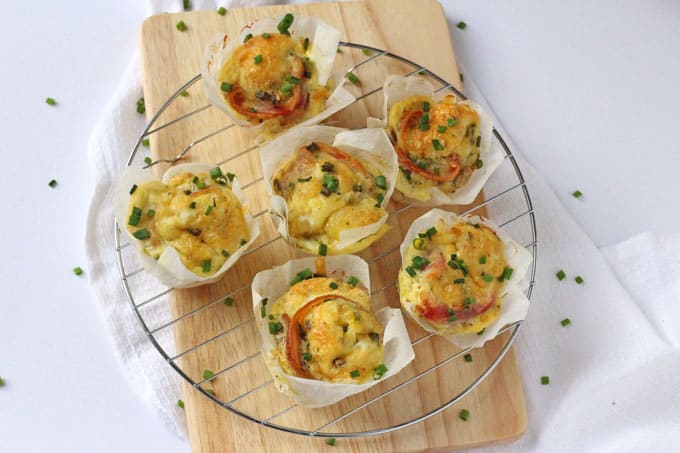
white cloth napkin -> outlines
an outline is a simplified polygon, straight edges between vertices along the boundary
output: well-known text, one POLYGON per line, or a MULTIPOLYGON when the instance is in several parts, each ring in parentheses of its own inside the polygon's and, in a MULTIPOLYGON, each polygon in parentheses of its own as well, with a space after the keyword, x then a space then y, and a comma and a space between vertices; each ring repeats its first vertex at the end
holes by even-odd
MULTIPOLYGON (((517 442, 482 449, 486 451, 672 451, 680 435, 680 236, 642 235, 600 252, 559 203, 547 184, 514 149, 531 193, 538 227, 539 251, 535 288, 530 313, 516 344, 527 404, 528 425, 526 434, 517 442), (554 274, 562 268, 568 276, 561 282, 554 274), (550 377, 550 385, 540 385, 543 374, 550 377), (562 328, 560 320, 570 318, 571 325, 562 328), (583 284, 574 282, 575 275, 583 276, 583 284)), ((135 56, 113 98, 92 134, 88 154, 96 184, 89 212, 86 242, 90 281, 109 322, 113 339, 132 388, 150 405, 171 431, 186 439, 185 415, 175 404, 180 397, 180 378, 148 341, 128 303, 119 278, 113 240, 113 189, 145 121, 135 110, 135 103, 142 94, 139 60, 135 56)), ((512 197, 490 206, 491 218, 508 219, 508 213, 523 212, 522 198, 512 197)), ((183 1, 150 0, 150 13, 180 11, 183 1)), ((486 194, 493 194, 509 183, 502 173, 491 179, 486 194)), ((144 314, 153 321, 167 318, 165 303, 144 314)), ((470 97, 484 103, 480 94, 468 79, 465 86, 470 97)), ((192 8, 216 8, 215 2, 193 0, 192 8)), ((217 2, 226 7, 254 3, 245 1, 217 2)), ((164 333, 163 344, 171 344, 170 331, 164 333)), ((149 278, 147 284, 155 289, 156 282, 149 278)))

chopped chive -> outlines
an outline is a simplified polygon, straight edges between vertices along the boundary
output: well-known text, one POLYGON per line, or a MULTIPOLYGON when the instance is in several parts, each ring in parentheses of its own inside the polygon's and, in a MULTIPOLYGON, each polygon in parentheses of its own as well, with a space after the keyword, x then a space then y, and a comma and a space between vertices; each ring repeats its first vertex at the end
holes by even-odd
POLYGON ((465 282, 465 278, 458 278, 453 281, 454 284, 464 284, 465 282))
POLYGON ((211 379, 213 376, 214 378, 214 373, 210 370, 209 369, 205 369, 203 375, 203 379, 211 379))
POLYGON ((467 421, 469 418, 470 414, 469 410, 465 409, 464 409, 459 412, 459 418, 464 421, 467 421))
POLYGON ((477 331, 477 335, 481 336, 482 335, 485 333, 485 328, 481 329, 478 333, 477 331))
POLYGON ((264 318, 266 317, 266 307, 268 300, 268 298, 263 298, 261 301, 261 317, 264 318))
POLYGON ((302 359, 307 362, 310 362, 312 359, 312 355, 308 352, 306 352, 302 354, 302 359))
POLYGON ((289 13, 287 13, 282 19, 278 25, 277 24, 277 29, 281 34, 290 35, 289 29, 293 23, 294 19, 293 15, 289 13))
POLYGON ((233 86, 233 84, 232 83, 224 82, 221 85, 221 90, 225 92, 229 92, 232 90, 233 86))
POLYGON ((548 385, 550 381, 550 380, 549 376, 541 376, 541 384, 544 385, 548 385))
POLYGON ((198 176, 193 176, 192 181, 193 184, 196 184, 197 183, 199 179, 198 176))
POLYGON ((176 25, 177 30, 181 32, 187 29, 186 25, 183 21, 179 21, 176 25))
POLYGON ((489 274, 485 274, 483 278, 485 282, 490 282, 494 280, 493 276, 489 274))
POLYGON ((464 306, 466 306, 466 307, 473 304, 475 300, 471 297, 466 297, 464 301, 464 306))
POLYGON ((57 182, 55 179, 52 179, 48 184, 49 187, 54 188, 56 187, 58 183, 57 182))
POLYGON ((563 270, 559 270, 556 274, 557 279, 561 281, 562 280, 567 276, 563 270))
POLYGON ((360 371, 358 370, 354 370, 350 372, 350 376, 354 378, 356 378, 360 376, 360 371))
POLYGON ((448 312, 449 315, 448 322, 454 322, 458 319, 457 318, 455 311, 449 307, 448 312))
POLYGON ((479 159, 476 162, 476 168, 479 169, 483 167, 483 160, 479 159))
POLYGON ((430 108, 430 103, 426 101, 422 103, 424 104, 423 105, 422 108, 423 112, 429 112, 430 108))
POLYGON ((426 258, 417 255, 412 258, 412 262, 413 268, 418 270, 422 270, 429 265, 430 261, 426 258))
POLYGON ((190 210, 191 209, 194 209, 196 207, 196 203, 192 201, 189 205, 190 210))
POLYGON ((227 173, 226 175, 230 182, 234 181, 235 175, 234 173, 227 173))
POLYGON ((456 261, 453 260, 451 260, 447 262, 448 266, 452 268, 453 270, 457 270, 461 267, 459 265, 456 261))
POLYGON ((336 439, 334 438, 328 438, 326 441, 327 444, 331 446, 334 446, 336 443, 336 439))
POLYGON ((224 303, 226 306, 233 306, 234 302, 234 299, 230 297, 226 297, 228 298, 225 298, 224 303))
POLYGON ((152 163, 152 159, 150 157, 146 157, 144 160, 145 164, 150 165, 152 163))
POLYGON ((565 318, 560 322, 563 327, 565 327, 571 324, 571 322, 569 318, 565 318))
POLYGON ((464 82, 464 77, 463 73, 460 73, 459 75, 461 83, 462 82, 464 82))
POLYGON ((409 266, 405 268, 405 270, 411 277, 415 277, 417 273, 416 273, 415 269, 411 266, 409 266))
POLYGON ((430 227, 425 233, 427 237, 431 239, 433 235, 437 233, 437 231, 436 227, 432 226, 434 227, 430 227))
POLYGON ((353 286, 355 286, 360 282, 358 278, 355 276, 352 275, 348 278, 347 283, 353 286))
POLYGON ((81 267, 77 267, 73 268, 73 273, 77 276, 79 276, 83 274, 84 272, 81 267))
POLYGON ((311 175, 310 177, 304 178, 298 178, 297 181, 301 183, 309 182, 312 178, 311 175))
POLYGON ((303 45, 303 49, 305 52, 308 48, 309 44, 309 38, 306 37, 304 40, 303 45))
POLYGON ((148 230, 145 228, 135 231, 133 234, 134 237, 139 240, 145 240, 150 238, 150 234, 148 230))
POLYGON ((346 77, 351 83, 355 85, 359 85, 360 84, 360 80, 359 79, 353 72, 348 72, 350 73, 347 73, 346 77))
POLYGON ((437 128, 437 131, 440 133, 445 133, 447 128, 443 125, 439 125, 437 128))
POLYGON ((135 206, 133 209, 128 221, 128 225, 135 226, 137 226, 140 220, 141 220, 142 210, 139 208, 135 206))
POLYGON ((573 197, 579 199, 577 198, 581 198, 583 194, 582 193, 581 191, 577 190, 572 193, 572 195, 573 197))
POLYGON ((227 11, 225 7, 220 7, 217 9, 217 13, 222 16, 224 16, 225 15, 227 11))
POLYGON ((460 21, 457 25, 457 29, 458 28, 462 30, 466 29, 467 25, 464 21, 460 21))
POLYGON ((270 36, 270 34, 268 33, 264 33, 262 34, 263 38, 268 39, 270 36))
POLYGON ((283 326, 280 322, 276 321, 270 321, 268 324, 269 332, 270 334, 275 335, 283 331, 283 326))
POLYGON ((319 150, 319 146, 314 142, 311 143, 304 148, 311 152, 317 151, 319 150))
POLYGON ((149 209, 147 212, 147 216, 150 217, 154 217, 155 213, 155 210, 153 209, 149 209))
POLYGON ((481 256, 479 259, 479 264, 486 264, 487 259, 486 256, 481 256))
POLYGON ((206 183, 202 180, 197 183, 197 188, 200 190, 204 189, 206 187, 206 183))
POLYGON ((190 9, 191 8, 191 4, 190 0, 183 0, 183 9, 186 11, 190 9))
POLYGON ((418 250, 422 250, 424 246, 425 242, 423 238, 418 238, 420 237, 413 239, 413 247, 418 250))
POLYGON ((253 36, 252 33, 248 33, 244 38, 243 44, 244 43, 245 43, 251 39, 252 39, 253 36))
POLYGON ((135 194, 133 193, 137 190, 138 186, 135 184, 134 183, 129 192, 130 195, 135 194))
POLYGON ((318 251, 319 255, 324 256, 328 255, 327 254, 327 245, 323 243, 320 243, 318 249, 318 251))
POLYGON ((481 136, 477 136, 476 141, 476 147, 480 147, 481 143, 481 136))
POLYGON ((330 288, 333 289, 338 289, 339 286, 338 283, 334 282, 331 282, 329 285, 330 288))
POLYGON ((387 190, 387 181, 385 177, 386 176, 380 175, 378 176, 376 176, 375 181, 377 186, 382 189, 385 190, 387 190))
POLYGON ((342 54, 343 52, 340 48, 339 46, 336 50, 337 55, 338 54, 342 54))
POLYGON ((454 118, 448 118, 447 121, 447 125, 450 127, 455 126, 457 122, 458 121, 454 118))
POLYGON ((213 207, 214 206, 210 205, 206 208, 205 215, 208 216, 213 209, 213 207))
POLYGON ((308 268, 305 268, 305 269, 297 273, 293 280, 291 281, 290 286, 293 286, 298 283, 306 279, 310 279, 313 275, 312 271, 308 268))
POLYGON ((5 384, 5 382, 3 378, 1 376, 0 379, 0 387, 4 386, 5 384))
POLYGON ((150 145, 150 140, 148 139, 143 139, 141 143, 143 144, 141 145, 148 148, 150 145))
POLYGON ((256 64, 260 64, 262 62, 263 58, 261 54, 259 54, 254 57, 254 63, 256 64))
POLYGON ((54 106, 57 104, 56 100, 50 97, 47 97, 45 101, 47 105, 54 106))
POLYGON ((202 270, 205 274, 206 273, 210 272, 211 268, 211 260, 209 259, 207 259, 203 261, 202 266, 202 270))
POLYGON ((376 380, 382 378, 382 377, 388 370, 384 363, 379 364, 374 370, 373 378, 376 380))
POLYGON ((215 394, 214 390, 210 389, 205 389, 205 392, 213 396, 215 396, 215 394))
POLYGON ((289 74, 288 73, 285 77, 285 81, 286 81, 295 85, 299 85, 301 83, 301 79, 298 78, 289 74))
POLYGON ((138 99, 136 106, 136 111, 140 114, 144 114, 145 112, 145 102, 144 97, 142 97, 138 99))
POLYGON ((429 130, 429 114, 424 112, 420 119, 419 123, 419 127, 421 131, 425 131, 429 130))
POLYGON ((281 88, 281 91, 288 96, 291 96, 293 87, 293 84, 289 82, 285 82, 281 88))
POLYGON ((373 52, 371 50, 367 49, 363 48, 365 49, 362 49, 362 53, 367 56, 369 56, 373 55, 373 52))
POLYGON ((472 362, 473 360, 471 354, 470 355, 469 353, 464 355, 464 360, 467 362, 472 362))
POLYGON ((510 280, 513 273, 513 268, 507 267, 505 267, 501 276, 501 279, 504 280, 510 280))
POLYGON ((221 176, 222 176, 222 172, 220 168, 218 167, 214 167, 209 170, 209 174, 212 179, 215 180, 221 176))
POLYGON ((185 408, 185 404, 181 399, 177 401, 177 404, 180 408, 184 409, 185 408))
POLYGON ((325 172, 333 172, 334 168, 334 166, 332 163, 328 162, 324 162, 321 166, 321 170, 325 172))
POLYGON ((575 279, 576 283, 581 284, 584 282, 583 278, 580 276, 579 276, 575 277, 575 279))
POLYGON ((223 250, 221 251, 222 257, 223 255, 226 259, 229 255, 229 252, 225 251, 227 250, 223 250))
POLYGON ((240 245, 243 246, 247 244, 247 241, 244 239, 243 238, 240 242, 240 245))
POLYGON ((382 193, 378 193, 376 197, 377 202, 375 206, 375 207, 379 208, 381 207, 384 200, 384 196, 382 193))

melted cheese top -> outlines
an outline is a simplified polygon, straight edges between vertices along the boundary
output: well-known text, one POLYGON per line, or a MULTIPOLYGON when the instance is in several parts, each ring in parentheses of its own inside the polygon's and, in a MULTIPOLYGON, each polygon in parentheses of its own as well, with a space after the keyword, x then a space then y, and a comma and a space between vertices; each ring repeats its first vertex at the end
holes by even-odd
POLYGON ((222 87, 225 82, 230 85, 229 91, 221 90, 225 100, 236 115, 256 125, 267 120, 275 120, 277 124, 271 123, 270 132, 275 132, 284 126, 308 119, 323 111, 332 88, 330 83, 326 86, 318 86, 317 73, 313 63, 306 54, 311 50, 311 42, 305 51, 303 44, 304 40, 277 33, 256 35, 237 48, 221 70, 219 81, 222 87))
POLYGON ((294 284, 288 292, 273 303, 269 312, 272 322, 280 322, 285 328, 284 332, 277 334, 277 347, 273 353, 284 371, 290 375, 297 375, 287 356, 286 333, 296 313, 312 300, 320 296, 330 296, 328 300, 312 308, 297 326, 301 345, 300 349, 302 366, 312 379, 340 383, 362 383, 373 379, 375 369, 383 363, 383 328, 370 309, 369 297, 366 290, 336 279, 325 277, 316 277, 294 284), (336 290, 330 287, 331 282, 337 284, 336 290))
POLYGON ((483 225, 460 222, 448 227, 441 219, 435 226, 436 233, 429 235, 424 231, 408 248, 399 276, 400 301, 410 313, 431 326, 437 331, 444 334, 462 334, 479 332, 499 317, 502 303, 500 292, 506 265, 503 244, 494 231, 483 225))
POLYGON ((386 190, 377 186, 376 179, 379 174, 369 163, 356 160, 347 154, 327 144, 321 143, 313 143, 297 150, 285 164, 281 166, 273 176, 272 183, 275 193, 283 197, 288 205, 288 226, 290 236, 296 239, 298 246, 313 253, 318 253, 320 243, 327 245, 327 254, 349 253, 363 249, 382 236, 388 230, 386 226, 374 234, 357 242, 355 246, 340 250, 337 247, 341 231, 373 224, 387 214, 380 197, 384 197, 386 190))
POLYGON ((144 252, 153 258, 158 259, 166 247, 173 247, 178 253, 185 266, 194 273, 200 276, 210 276, 217 272, 230 255, 250 239, 250 234, 246 224, 243 209, 239 201, 226 183, 222 185, 212 180, 209 174, 180 173, 174 176, 165 184, 159 181, 150 181, 139 185, 132 195, 129 203, 128 214, 130 220, 126 227, 131 234, 145 229, 150 236, 142 241, 144 252), (139 213, 136 225, 130 225, 134 222, 135 212, 139 213), (197 188, 205 184, 204 189, 197 188))
POLYGON ((397 190, 409 198, 424 201, 430 200, 429 189, 435 187, 445 193, 453 193, 468 181, 473 171, 477 168, 479 156, 479 141, 480 121, 478 113, 467 105, 458 103, 453 96, 446 96, 438 103, 428 96, 418 95, 412 96, 394 104, 389 111, 388 120, 388 134, 398 152, 400 170, 396 185, 397 190), (429 121, 421 120, 424 115, 429 116, 429 121))

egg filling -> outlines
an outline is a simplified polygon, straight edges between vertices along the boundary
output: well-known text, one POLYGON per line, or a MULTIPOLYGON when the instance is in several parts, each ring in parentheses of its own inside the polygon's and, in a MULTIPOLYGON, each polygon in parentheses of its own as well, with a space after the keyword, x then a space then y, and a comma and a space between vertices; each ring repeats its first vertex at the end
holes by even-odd
POLYGON ((387 180, 367 162, 359 161, 348 153, 325 143, 314 142, 299 148, 286 163, 279 168, 272 178, 272 186, 275 194, 279 195, 286 200, 288 209, 288 232, 295 239, 299 247, 320 255, 355 252, 365 248, 384 234, 389 227, 385 224, 376 232, 348 247, 339 247, 342 231, 374 224, 388 214, 383 204, 387 188, 387 180))
POLYGON ((477 112, 466 104, 457 103, 454 96, 447 96, 437 103, 430 96, 414 95, 394 104, 389 111, 387 130, 398 156, 400 171, 397 178, 396 189, 407 197, 421 201, 428 201, 431 197, 429 190, 434 187, 449 195, 467 183, 474 171, 484 165, 479 158, 481 141, 480 130, 480 118, 477 112))
POLYGON ((277 119, 281 126, 299 122, 312 117, 324 110, 326 102, 332 90, 332 82, 323 87, 318 84, 316 67, 307 55, 312 47, 308 38, 292 37, 288 34, 276 33, 264 33, 256 36, 246 37, 246 41, 235 50, 230 58, 221 69, 219 80, 223 97, 233 111, 252 124, 258 124, 266 120, 277 119))
POLYGON ((418 235, 408 247, 398 278, 401 303, 408 312, 442 334, 458 334, 477 333, 500 317, 502 301, 501 292, 505 280, 509 280, 513 270, 506 263, 503 243, 493 230, 485 225, 459 222, 450 227, 440 220, 436 225, 418 235))
MULTIPOLYGON (((359 286, 350 277, 349 282, 322 276, 313 276, 310 270, 308 278, 293 284, 288 292, 275 301, 269 309, 269 332, 276 337, 277 346, 272 354, 286 374, 311 379, 336 383, 363 383, 380 377, 384 371, 383 328, 371 310, 368 291, 359 286)), ((267 312, 263 306, 263 315, 267 312)))
POLYGON ((166 183, 159 181, 149 181, 133 187, 128 208, 128 221, 126 227, 131 234, 142 243, 142 250, 157 261, 167 247, 173 247, 178 253, 183 264, 193 273, 200 276, 214 275, 233 252, 247 243, 250 237, 242 206, 230 188, 229 182, 233 175, 224 176, 217 168, 208 173, 193 174, 188 172, 176 174, 166 183))

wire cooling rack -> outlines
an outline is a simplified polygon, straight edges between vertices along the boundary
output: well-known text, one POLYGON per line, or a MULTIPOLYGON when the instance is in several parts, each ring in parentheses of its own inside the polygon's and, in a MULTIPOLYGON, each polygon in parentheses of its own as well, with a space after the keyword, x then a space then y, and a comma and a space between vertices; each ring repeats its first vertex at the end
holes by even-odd
MULTIPOLYGON (((139 263, 130 258, 130 244, 122 241, 118 223, 114 227, 116 250, 121 281, 132 308, 147 337, 170 366, 192 386, 219 405, 244 418, 267 427, 302 435, 325 437, 354 437, 384 434, 419 423, 451 407, 476 388, 498 365, 509 350, 520 330, 522 321, 505 326, 495 341, 503 341, 493 349, 498 353, 487 366, 451 394, 441 398, 433 407, 425 407, 418 415, 362 429, 340 431, 337 427, 381 400, 409 390, 415 384, 467 354, 470 349, 456 350, 396 383, 390 382, 399 375, 381 384, 379 392, 365 392, 352 400, 353 405, 311 427, 293 426, 293 423, 276 422, 299 406, 290 402, 280 409, 274 407, 275 412, 263 414, 238 407, 238 403, 251 395, 274 386, 272 380, 256 381, 237 395, 221 397, 210 389, 211 381, 221 376, 226 378, 229 372, 261 358, 259 351, 249 353, 207 375, 194 376, 182 362, 182 358, 223 338, 247 328, 255 329, 254 318, 245 319, 179 352, 175 349, 170 328, 187 319, 200 314, 229 298, 238 296, 249 299, 250 282, 240 282, 237 288, 215 297, 200 306, 173 318, 167 314, 162 305, 175 289, 156 287, 149 293, 149 280, 140 278, 145 272, 139 263)), ((536 226, 531 198, 519 165, 500 133, 494 128, 493 140, 505 153, 504 162, 485 187, 485 193, 493 193, 483 200, 468 206, 461 214, 470 214, 483 207, 512 206, 504 219, 492 219, 518 241, 523 241, 533 255, 526 295, 531 299, 536 269, 537 245, 536 226), (495 180, 496 175, 504 172, 505 176, 497 178, 502 184, 495 180)), ((409 69, 405 75, 427 77, 439 86, 437 93, 448 90, 460 98, 467 99, 454 86, 424 67, 407 59, 384 50, 342 41, 339 46, 352 52, 361 51, 366 57, 346 71, 359 74, 362 66, 383 61, 395 62, 409 69)), ((214 107, 208 104, 177 116, 161 124, 157 124, 164 112, 202 77, 198 75, 181 87, 160 107, 139 137, 127 163, 131 166, 137 157, 141 161, 141 147, 150 136, 164 129, 177 126, 191 117, 214 107)), ((232 128, 236 124, 228 124, 193 140, 171 159, 152 160, 147 157, 142 165, 149 167, 162 163, 173 164, 183 159, 191 152, 199 153, 198 145, 232 128)), ((258 150, 259 145, 253 145, 215 164, 221 165, 258 150)), ((398 244, 378 253, 368 260, 370 265, 376 263, 398 250, 398 244)), ((396 275, 393 281, 371 291, 372 299, 396 288, 396 275)), ((246 252, 244 256, 266 248, 282 238, 275 236, 256 245, 246 252)), ((413 208, 409 205, 401 205, 389 212, 391 221, 413 208)), ((380 94, 382 86, 377 86, 357 96, 355 102, 380 94)), ((413 342, 414 347, 420 344, 436 341, 435 335, 421 332, 422 336, 413 342)), ((243 190, 264 183, 261 176, 243 184, 243 190)), ((252 215, 260 221, 266 222, 267 208, 252 215)), ((210 364, 201 364, 200 369, 214 369, 210 364)), ((398 307, 398 300, 393 300, 393 305, 398 307)))

